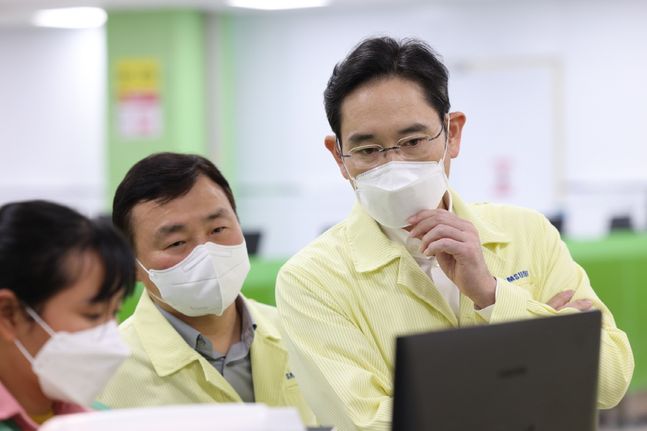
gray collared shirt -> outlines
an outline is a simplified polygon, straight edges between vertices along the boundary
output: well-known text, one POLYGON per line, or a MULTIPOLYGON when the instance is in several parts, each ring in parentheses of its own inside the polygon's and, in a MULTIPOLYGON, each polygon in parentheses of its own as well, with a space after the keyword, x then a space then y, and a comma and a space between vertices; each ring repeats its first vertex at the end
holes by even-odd
POLYGON ((235 303, 241 318, 241 337, 240 341, 232 345, 227 353, 223 354, 215 350, 210 340, 194 328, 160 307, 155 303, 158 309, 189 346, 202 355, 225 379, 239 395, 244 402, 255 402, 252 374, 250 350, 254 337, 256 325, 242 297, 238 296, 235 303))

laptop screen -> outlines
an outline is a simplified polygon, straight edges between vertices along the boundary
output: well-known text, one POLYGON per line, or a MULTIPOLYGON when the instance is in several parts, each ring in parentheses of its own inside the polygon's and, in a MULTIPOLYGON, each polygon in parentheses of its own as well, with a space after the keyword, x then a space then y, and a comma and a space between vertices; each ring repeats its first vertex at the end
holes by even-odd
POLYGON ((454 430, 505 431, 587 431, 596 429, 597 386, 601 323, 601 313, 596 311, 575 314, 403 336, 397 339, 394 392, 393 431, 450 431, 454 430))

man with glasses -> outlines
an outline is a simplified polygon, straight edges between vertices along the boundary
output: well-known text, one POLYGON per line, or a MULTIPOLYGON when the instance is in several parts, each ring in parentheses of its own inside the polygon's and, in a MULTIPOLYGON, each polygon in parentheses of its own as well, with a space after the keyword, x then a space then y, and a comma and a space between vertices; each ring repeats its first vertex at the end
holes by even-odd
POLYGON ((363 41, 335 67, 324 94, 327 117, 335 135, 326 137, 324 144, 355 191, 358 201, 349 216, 290 259, 278 274, 277 303, 292 363, 304 393, 322 423, 332 423, 342 430, 390 430, 395 337, 401 334, 569 313, 596 308, 604 313, 598 407, 607 408, 616 405, 625 393, 633 372, 633 358, 626 335, 616 327, 611 313, 594 292, 583 269, 574 262, 557 232, 542 214, 515 207, 488 204, 468 205, 448 186, 451 159, 458 157, 466 116, 460 112, 451 112, 447 89, 448 72, 427 44, 416 40, 397 41, 390 38, 374 38, 363 41))

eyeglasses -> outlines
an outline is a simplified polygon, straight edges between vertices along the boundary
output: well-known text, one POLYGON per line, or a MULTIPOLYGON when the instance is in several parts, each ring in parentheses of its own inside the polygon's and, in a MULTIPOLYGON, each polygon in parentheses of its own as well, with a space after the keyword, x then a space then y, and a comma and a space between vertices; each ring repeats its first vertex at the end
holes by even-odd
POLYGON ((377 144, 362 145, 350 149, 347 154, 343 154, 340 147, 341 157, 348 159, 356 169, 368 169, 379 165, 385 158, 388 151, 394 151, 401 156, 402 159, 408 161, 416 161, 424 159, 430 156, 433 148, 432 142, 440 136, 444 129, 442 126, 440 131, 434 136, 420 134, 405 137, 397 141, 393 147, 384 147, 377 144))

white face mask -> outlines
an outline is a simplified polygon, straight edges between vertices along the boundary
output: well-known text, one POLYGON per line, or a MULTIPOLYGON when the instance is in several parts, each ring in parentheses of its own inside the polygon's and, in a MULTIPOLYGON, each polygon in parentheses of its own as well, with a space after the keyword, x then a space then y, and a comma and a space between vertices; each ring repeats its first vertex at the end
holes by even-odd
POLYGON ((201 316, 211 314, 221 316, 224 312, 235 300, 242 288, 245 279, 250 269, 250 264, 244 240, 242 244, 227 246, 209 242, 199 245, 182 261, 170 268, 162 270, 148 270, 138 261, 139 265, 148 273, 150 279, 160 291, 161 298, 158 298, 186 316, 201 316))
POLYGON ((51 337, 33 358, 20 341, 15 341, 16 346, 31 364, 34 372, 38 378, 43 393, 53 400, 64 401, 86 406, 90 406, 123 362, 131 354, 125 343, 121 340, 116 322, 113 320, 89 329, 75 332, 55 332, 30 308, 25 309, 34 319, 51 337))
POLYGON ((440 162, 428 161, 424 162, 392 161, 376 167, 359 175, 354 179, 355 191, 358 201, 371 217, 384 226, 392 228, 402 228, 409 225, 407 219, 423 209, 436 209, 448 188, 448 181, 444 168, 444 155, 440 162))

